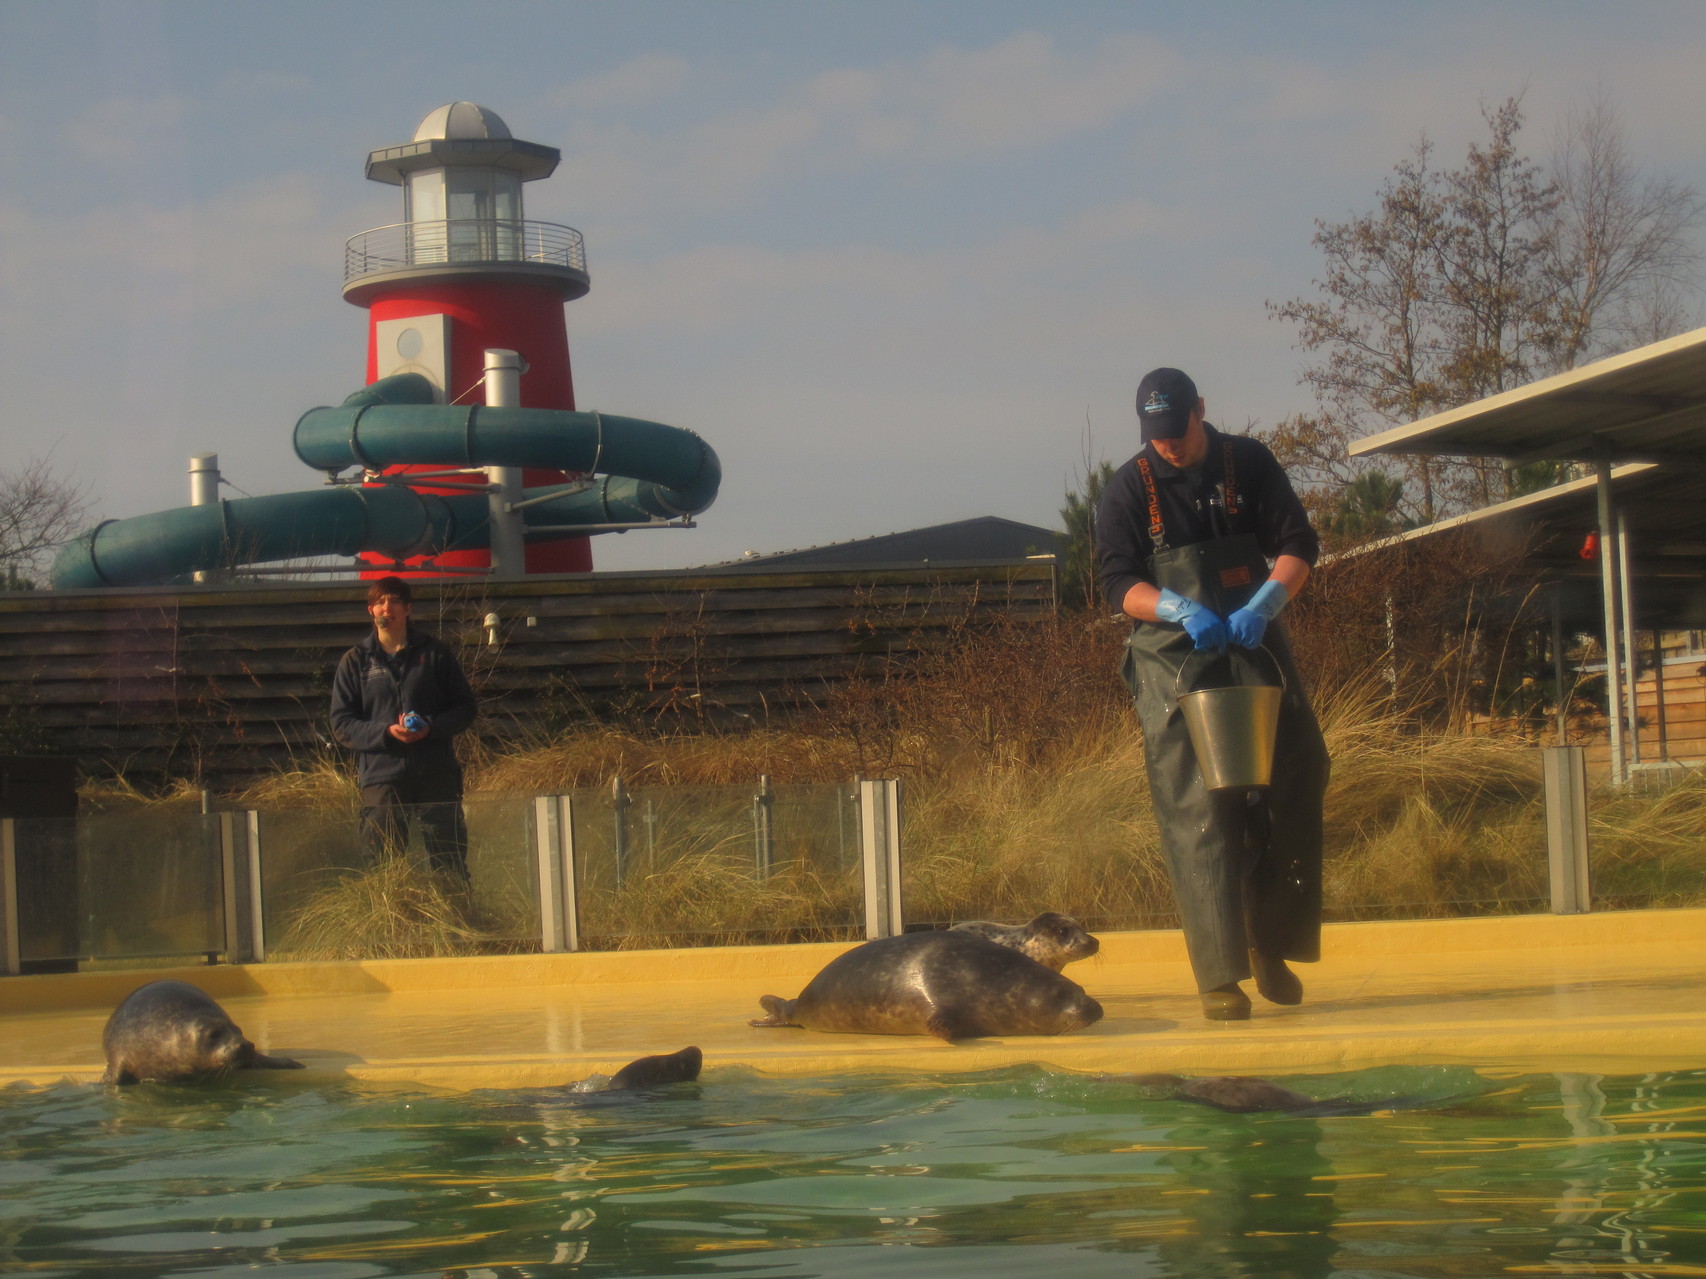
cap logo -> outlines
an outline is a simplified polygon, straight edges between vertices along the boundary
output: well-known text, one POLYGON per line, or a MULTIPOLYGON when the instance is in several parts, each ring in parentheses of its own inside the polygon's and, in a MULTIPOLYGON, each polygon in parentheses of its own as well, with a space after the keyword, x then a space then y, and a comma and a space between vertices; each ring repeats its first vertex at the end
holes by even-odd
POLYGON ((1167 413, 1171 407, 1170 397, 1162 391, 1153 391, 1143 406, 1143 412, 1150 414, 1156 414, 1167 413))

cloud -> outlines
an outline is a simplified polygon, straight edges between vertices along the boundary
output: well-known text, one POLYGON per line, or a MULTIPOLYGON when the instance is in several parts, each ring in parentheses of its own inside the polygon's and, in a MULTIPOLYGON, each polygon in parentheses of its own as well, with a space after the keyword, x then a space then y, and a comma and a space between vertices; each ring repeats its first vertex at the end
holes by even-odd
POLYGON ((151 161, 164 141, 173 137, 189 106, 187 99, 178 95, 163 95, 151 98, 118 97, 93 103, 78 117, 65 126, 65 139, 84 159, 107 164, 141 165, 151 161))
POLYGON ((1189 71, 1188 64, 1160 40, 1141 34, 1111 34, 1083 54, 1061 52, 1048 36, 1025 31, 987 48, 976 50, 943 49, 930 55, 917 67, 896 67, 885 73, 886 87, 904 107, 928 123, 922 134, 931 150, 947 153, 1026 150, 1107 125, 1155 97, 1175 90, 1189 71))
MULTIPOLYGON (((947 49, 870 68, 834 68, 797 83, 762 105, 726 108, 679 131, 645 131, 628 124, 580 118, 567 122, 564 171, 583 206, 644 219, 659 210, 740 208, 762 198, 770 186, 816 173, 869 171, 883 163, 933 164, 1035 151, 1073 135, 1105 127, 1176 84, 1189 68, 1161 43, 1147 36, 1109 36, 1084 53, 1063 52, 1046 36, 1024 32, 983 49, 947 49)), ((562 98, 608 92, 630 79, 646 84, 688 74, 671 59, 644 59, 602 80, 571 85, 562 98)))
POLYGON ((574 80, 551 93, 546 101, 553 107, 564 110, 590 110, 617 107, 631 107, 672 97, 683 91, 692 79, 693 66, 687 59, 676 55, 656 53, 637 57, 601 75, 574 80))

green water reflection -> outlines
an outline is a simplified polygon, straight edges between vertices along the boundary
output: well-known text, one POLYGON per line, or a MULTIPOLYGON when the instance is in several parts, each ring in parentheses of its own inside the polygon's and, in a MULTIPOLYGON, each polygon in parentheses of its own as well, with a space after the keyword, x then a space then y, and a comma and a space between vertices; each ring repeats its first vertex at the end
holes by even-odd
POLYGON ((1030 1069, 961 1076, 780 1080, 733 1068, 646 1098, 574 1101, 553 1092, 452 1094, 344 1089, 268 1078, 215 1089, 62 1087, 0 1093, 0 1273, 40 1276, 273 1276, 304 1279, 463 1275, 1038 1276, 1039 1267, 1069 1267, 1072 1276, 1475 1276, 1495 1274, 1700 1274, 1706 1257, 1706 1071, 1610 1078, 1554 1074, 1500 1080, 1459 1069, 1407 1068, 1287 1080, 1313 1097, 1413 1098, 1406 1110, 1331 1117, 1225 1114, 1120 1083, 1030 1069))

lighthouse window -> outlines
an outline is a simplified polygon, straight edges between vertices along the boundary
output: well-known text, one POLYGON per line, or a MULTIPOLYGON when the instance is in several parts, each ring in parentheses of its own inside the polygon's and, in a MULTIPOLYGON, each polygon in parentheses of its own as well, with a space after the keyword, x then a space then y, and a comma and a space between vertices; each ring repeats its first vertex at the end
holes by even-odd
POLYGON ((487 169, 460 168, 447 171, 447 210, 452 260, 514 259, 518 257, 518 221, 520 214, 520 179, 515 173, 487 169))
POLYGON ((445 174, 443 168, 411 172, 408 177, 405 212, 410 225, 410 260, 415 263, 440 262, 447 260, 447 248, 445 230, 445 174))

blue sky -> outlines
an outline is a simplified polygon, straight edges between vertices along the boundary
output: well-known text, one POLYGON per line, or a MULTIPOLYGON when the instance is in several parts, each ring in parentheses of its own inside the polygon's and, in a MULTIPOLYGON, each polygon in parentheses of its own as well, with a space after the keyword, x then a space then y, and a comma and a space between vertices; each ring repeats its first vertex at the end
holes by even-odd
POLYGON ((1088 461, 1133 450, 1132 393, 1140 373, 1159 363, 1188 368, 1222 424, 1271 423, 1308 405, 1290 333, 1263 306, 1310 290, 1313 221, 1368 209, 1385 174, 1425 130, 1453 163, 1479 129, 1479 105, 1525 92, 1530 150, 1544 156, 1568 107, 1601 91, 1615 103, 1642 166, 1706 189, 1706 6, 1698 3, 1029 3, 521 2, 175 3, 0 0, 0 469, 43 454, 89 487, 99 516, 121 517, 183 504, 189 454, 217 450, 228 479, 251 495, 315 487, 288 442, 295 418, 358 387, 365 362, 365 314, 340 299, 343 240, 402 217, 398 190, 362 179, 367 151, 406 140, 432 107, 468 98, 499 112, 518 136, 562 148, 558 173, 527 188, 527 215, 584 232, 593 289, 567 312, 579 406, 694 428, 716 447, 726 466, 723 493, 695 531, 601 537, 593 546, 599 568, 672 568, 988 514, 1048 525, 1088 461))

